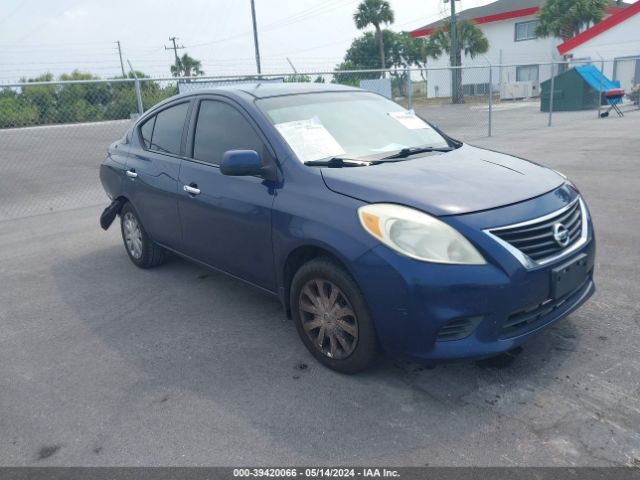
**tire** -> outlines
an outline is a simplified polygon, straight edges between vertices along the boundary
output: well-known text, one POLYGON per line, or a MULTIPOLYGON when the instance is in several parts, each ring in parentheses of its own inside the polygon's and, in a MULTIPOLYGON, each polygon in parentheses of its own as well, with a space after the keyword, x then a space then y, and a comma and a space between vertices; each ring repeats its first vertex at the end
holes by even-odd
POLYGON ((130 203, 126 203, 122 208, 120 213, 121 225, 121 231, 124 245, 128 255, 132 262, 137 266, 144 269, 156 267, 164 262, 166 254, 166 250, 153 243, 144 229, 136 211, 135 211, 130 203))
POLYGON ((346 270, 330 257, 320 257, 303 264, 295 274, 291 284, 290 307, 297 331, 302 341, 313 356, 322 364, 336 371, 347 374, 357 373, 371 367, 378 356, 378 343, 374 325, 360 289, 346 270))

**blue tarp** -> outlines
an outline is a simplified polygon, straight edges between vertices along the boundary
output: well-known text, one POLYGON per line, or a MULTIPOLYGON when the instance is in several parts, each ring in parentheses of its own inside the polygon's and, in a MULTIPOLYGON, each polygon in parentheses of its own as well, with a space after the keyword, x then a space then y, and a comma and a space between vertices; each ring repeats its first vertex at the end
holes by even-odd
POLYGON ((600 70, 595 65, 586 65, 584 66, 578 66, 574 68, 588 84, 596 91, 604 93, 610 90, 620 88, 620 81, 612 81, 602 74, 600 70))
MULTIPOLYGON (((620 88, 620 81, 611 81, 597 68, 593 65, 587 65, 583 66, 578 66, 574 68, 590 87, 599 92, 604 93, 610 90, 620 88)), ((622 103, 622 98, 606 98, 608 105, 614 105, 622 103)))

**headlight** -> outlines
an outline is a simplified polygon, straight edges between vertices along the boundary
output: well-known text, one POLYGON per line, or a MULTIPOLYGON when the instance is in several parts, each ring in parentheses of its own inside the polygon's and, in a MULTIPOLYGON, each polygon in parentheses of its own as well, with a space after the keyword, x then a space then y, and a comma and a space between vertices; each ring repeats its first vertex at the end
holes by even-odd
POLYGON ((358 209, 359 218, 364 229, 387 246, 399 253, 420 261, 453 264, 460 264, 479 265, 486 264, 485 260, 469 241, 456 230, 443 222, 429 215, 411 208, 393 204, 374 204, 363 206, 358 209))

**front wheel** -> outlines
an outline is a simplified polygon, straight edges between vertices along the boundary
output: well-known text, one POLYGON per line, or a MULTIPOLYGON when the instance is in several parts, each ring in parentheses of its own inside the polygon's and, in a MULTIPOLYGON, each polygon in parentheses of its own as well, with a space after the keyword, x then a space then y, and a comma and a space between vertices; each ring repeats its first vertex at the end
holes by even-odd
POLYGON ((378 346, 374 325, 369 315, 364 298, 357 285, 345 269, 329 258, 317 258, 303 265, 296 273, 292 281, 290 301, 291 312, 299 335, 306 347, 315 358, 326 366, 342 373, 355 373, 370 367, 378 355, 378 346))
POLYGON ((120 213, 121 217, 121 231, 123 240, 128 256, 135 265, 141 268, 151 268, 164 263, 166 251, 161 247, 153 243, 145 231, 136 212, 130 204, 126 203, 122 208, 120 213))

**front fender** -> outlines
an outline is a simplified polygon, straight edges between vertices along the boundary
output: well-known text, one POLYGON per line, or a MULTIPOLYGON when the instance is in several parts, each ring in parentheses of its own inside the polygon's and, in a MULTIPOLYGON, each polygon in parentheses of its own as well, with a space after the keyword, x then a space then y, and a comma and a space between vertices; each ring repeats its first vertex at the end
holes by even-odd
POLYGON ((313 247, 324 250, 339 260, 354 278, 356 277, 352 267, 355 261, 378 244, 377 240, 365 232, 358 219, 357 210, 365 202, 331 192, 327 189, 319 189, 317 198, 309 192, 283 189, 275 199, 272 217, 272 233, 277 284, 279 292, 284 292, 286 287, 285 268, 288 259, 292 252, 302 247, 313 247))

